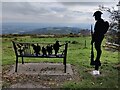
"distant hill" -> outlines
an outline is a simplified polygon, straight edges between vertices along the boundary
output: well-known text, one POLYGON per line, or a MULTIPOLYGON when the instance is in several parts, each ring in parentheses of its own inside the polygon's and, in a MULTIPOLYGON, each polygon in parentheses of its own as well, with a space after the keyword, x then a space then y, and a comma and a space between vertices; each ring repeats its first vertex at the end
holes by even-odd
POLYGON ((34 30, 21 33, 19 34, 71 34, 69 33, 78 34, 80 32, 80 28, 72 27, 48 27, 44 28, 36 29, 34 30))
POLYGON ((2 34, 23 34, 27 33, 36 34, 36 33, 43 34, 41 33, 45 34, 48 33, 52 34, 50 33, 55 34, 59 34, 57 33, 62 34, 75 33, 79 33, 77 32, 81 29, 89 29, 90 25, 88 24, 76 23, 72 24, 74 23, 69 24, 61 23, 57 24, 59 23, 53 23, 55 24, 51 23, 19 23, 15 22, 17 23, 13 22, 15 23, 2 23, 2 30, 1 28, 2 34))

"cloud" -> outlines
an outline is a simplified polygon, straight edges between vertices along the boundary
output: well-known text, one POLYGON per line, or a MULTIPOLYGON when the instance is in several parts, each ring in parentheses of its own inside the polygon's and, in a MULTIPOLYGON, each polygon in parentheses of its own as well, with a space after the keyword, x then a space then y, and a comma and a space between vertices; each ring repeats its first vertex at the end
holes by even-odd
MULTIPOLYGON (((88 23, 93 22, 93 20, 92 16, 93 12, 97 10, 99 4, 103 4, 109 6, 115 5, 112 3, 107 3, 93 2, 95 3, 87 2, 86 3, 84 2, 75 3, 69 2, 37 2, 3 2, 2 5, 2 9, 3 13, 2 15, 3 21, 8 22, 32 22, 49 23, 81 23, 79 22, 88 23)), ((105 16, 106 18, 106 15, 105 16)))
MULTIPOLYGON (((30 2, 96 2, 96 0, 0 0, 3 2, 27 2, 25 1, 30 2)), ((118 0, 104 0, 104 1, 101 2, 104 2, 118 2, 118 0)), ((102 1, 101 0, 97 0, 97 2, 100 2, 102 1)))

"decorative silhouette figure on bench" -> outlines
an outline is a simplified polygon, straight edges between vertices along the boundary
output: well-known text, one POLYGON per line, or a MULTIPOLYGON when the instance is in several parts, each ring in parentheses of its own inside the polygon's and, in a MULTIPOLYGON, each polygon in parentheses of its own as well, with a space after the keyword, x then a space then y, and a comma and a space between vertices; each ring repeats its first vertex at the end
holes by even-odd
POLYGON ((26 44, 28 43, 24 44, 24 55, 30 55, 31 54, 30 51, 30 44, 26 44))
POLYGON ((52 55, 52 52, 53 48, 52 47, 54 46, 50 45, 47 45, 46 50, 47 48, 48 55, 52 55))
POLYGON ((57 42, 53 45, 54 52, 55 50, 55 52, 56 57, 58 52, 59 50, 59 49, 62 45, 59 44, 59 41, 55 41, 57 42))
POLYGON ((23 44, 19 43, 18 45, 17 43, 18 49, 18 51, 20 55, 23 55, 24 49, 23 44))
POLYGON ((45 47, 43 45, 42 49, 42 53, 43 55, 41 56, 47 56, 47 51, 45 47))
POLYGON ((41 48, 37 43, 37 46, 33 44, 32 45, 33 49, 36 56, 40 55, 40 52, 41 48))

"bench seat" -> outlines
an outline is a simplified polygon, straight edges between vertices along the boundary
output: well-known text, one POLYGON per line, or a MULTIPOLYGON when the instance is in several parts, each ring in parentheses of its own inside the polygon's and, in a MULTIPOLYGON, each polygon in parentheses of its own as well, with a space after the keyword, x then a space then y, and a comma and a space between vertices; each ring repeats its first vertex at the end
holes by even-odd
POLYGON ((48 55, 44 56, 42 55, 38 55, 38 56, 30 54, 31 55, 18 55, 18 57, 28 57, 41 58, 64 58, 64 55, 60 54, 56 55, 48 55))

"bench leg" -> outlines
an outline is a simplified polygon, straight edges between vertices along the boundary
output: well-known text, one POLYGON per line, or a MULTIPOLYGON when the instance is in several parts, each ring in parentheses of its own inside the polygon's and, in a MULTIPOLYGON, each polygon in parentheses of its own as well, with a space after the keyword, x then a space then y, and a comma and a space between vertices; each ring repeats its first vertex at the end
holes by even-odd
POLYGON ((63 65, 65 65, 65 59, 63 57, 63 65))
POLYGON ((63 61, 64 65, 64 73, 66 73, 66 58, 64 58, 64 63, 63 61))
POLYGON ((22 64, 24 64, 24 61, 22 56, 22 64))
POLYGON ((18 62, 18 57, 16 57, 16 63, 15 72, 17 72, 18 62))

